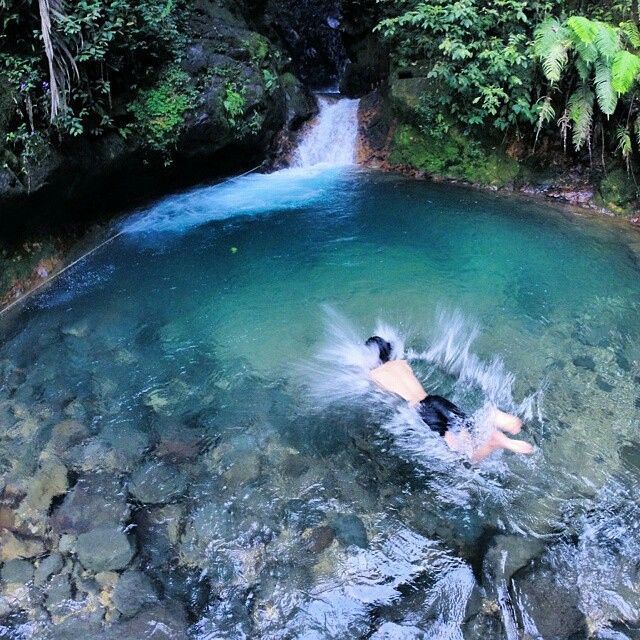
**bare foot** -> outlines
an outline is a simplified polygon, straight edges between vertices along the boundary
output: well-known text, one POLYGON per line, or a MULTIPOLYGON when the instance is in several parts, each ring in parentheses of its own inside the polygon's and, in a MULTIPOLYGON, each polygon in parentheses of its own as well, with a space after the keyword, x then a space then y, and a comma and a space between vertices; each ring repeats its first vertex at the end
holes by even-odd
POLYGON ((522 420, 516 416, 503 412, 496 408, 493 408, 490 417, 494 426, 502 431, 507 432, 514 435, 520 433, 522 426, 522 420))
POLYGON ((495 431, 489 439, 488 443, 492 446, 505 449, 516 453, 529 455, 533 453, 534 449, 532 445, 526 442, 509 438, 499 431, 495 431))

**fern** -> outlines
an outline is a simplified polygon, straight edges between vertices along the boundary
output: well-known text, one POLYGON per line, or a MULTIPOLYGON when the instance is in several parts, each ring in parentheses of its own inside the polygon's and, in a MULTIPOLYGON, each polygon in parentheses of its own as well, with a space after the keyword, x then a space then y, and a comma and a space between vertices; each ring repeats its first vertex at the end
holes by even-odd
POLYGON ((595 43, 600 56, 604 59, 610 62, 620 50, 620 41, 617 29, 610 25, 602 22, 596 22, 596 34, 595 43))
POLYGON ((546 96, 542 104, 539 109, 537 125, 535 138, 534 145, 534 151, 538 140, 541 130, 544 125, 555 117, 555 111, 551 103, 551 96, 546 96))
POLYGON ((610 67, 600 60, 596 65, 595 79, 594 81, 595 91, 597 98, 598 105, 603 113, 609 116, 613 114, 617 105, 618 98, 617 94, 612 85, 612 72, 610 67))
POLYGON ((628 173, 631 168, 631 164, 632 144, 630 130, 626 127, 619 125, 616 132, 617 146, 616 151, 620 152, 622 157, 625 162, 628 173))
POLYGON ((625 94, 629 91, 640 71, 640 56, 634 54, 627 51, 619 51, 614 58, 611 69, 612 75, 612 88, 619 94, 625 94))
POLYGON ((593 119, 593 112, 594 94, 585 84, 574 92, 569 99, 568 104, 568 115, 573 127, 572 141, 576 150, 580 150, 584 144, 589 140, 590 136, 593 119))
POLYGON ((549 81, 556 82, 560 80, 561 74, 568 60, 568 49, 570 44, 569 33, 565 26, 555 19, 548 19, 541 24, 536 30, 534 36, 534 54, 541 60, 544 74, 549 81))
POLYGON ((640 31, 637 25, 633 22, 621 22, 620 25, 621 30, 626 36, 629 43, 632 47, 636 49, 640 49, 640 31))
POLYGON ((597 31, 597 27, 596 23, 582 16, 574 16, 567 19, 566 23, 571 32, 574 41, 583 43, 584 44, 591 44, 596 41, 597 31))

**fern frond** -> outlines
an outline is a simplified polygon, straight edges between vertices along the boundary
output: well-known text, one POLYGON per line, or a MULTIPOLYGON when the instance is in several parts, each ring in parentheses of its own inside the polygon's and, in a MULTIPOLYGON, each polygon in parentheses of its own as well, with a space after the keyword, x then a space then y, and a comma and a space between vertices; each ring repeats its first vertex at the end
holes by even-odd
POLYGON ((634 54, 627 51, 619 51, 614 58, 611 69, 612 75, 612 85, 614 90, 619 94, 626 94, 630 89, 637 77, 640 71, 640 56, 634 54))
POLYGON ((539 109, 537 125, 534 146, 534 151, 538 140, 541 130, 544 125, 555 117, 555 111, 551 103, 551 96, 546 96, 543 101, 539 109))
POLYGON ((619 51, 620 49, 620 40, 618 30, 611 25, 603 22, 598 21, 596 23, 596 32, 595 43, 598 51, 601 57, 610 62, 619 51))
POLYGON ((612 71, 608 64, 602 61, 597 61, 594 84, 598 105, 603 113, 609 116, 614 113, 617 104, 618 98, 617 94, 612 85, 612 71))
POLYGON ((620 152, 621 155, 625 162, 628 172, 631 168, 632 142, 631 139, 631 134, 628 128, 623 126, 619 125, 616 132, 617 146, 616 151, 620 152))
POLYGON ((640 49, 640 31, 637 25, 633 22, 629 21, 620 23, 620 28, 622 32, 626 37, 629 43, 632 47, 636 49, 640 49))
POLYGON ((571 32, 572 40, 577 43, 590 44, 595 43, 598 29, 596 23, 583 16, 572 16, 566 20, 566 24, 570 31, 571 32))
MULTIPOLYGON (((588 60, 579 55, 575 57, 575 63, 576 69, 580 78, 582 82, 586 82, 590 76, 593 64, 593 62, 598 56, 594 57, 594 60, 588 60)), ((591 45, 594 49, 593 45, 591 45)))
POLYGON ((556 82, 560 80, 562 71, 568 60, 568 49, 570 45, 569 33, 565 26, 556 19, 547 19, 536 28, 534 36, 534 53, 541 60, 544 74, 547 79, 552 82, 556 82))
POLYGON ((573 127, 572 141, 576 150, 581 149, 585 142, 588 142, 590 136, 593 119, 593 110, 594 94, 585 84, 574 92, 569 99, 568 104, 568 115, 573 127))

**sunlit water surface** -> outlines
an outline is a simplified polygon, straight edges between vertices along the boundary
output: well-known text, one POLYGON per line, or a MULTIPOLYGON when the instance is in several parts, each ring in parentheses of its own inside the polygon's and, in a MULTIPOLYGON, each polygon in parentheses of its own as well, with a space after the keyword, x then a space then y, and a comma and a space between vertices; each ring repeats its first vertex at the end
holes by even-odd
POLYGON ((247 177, 171 197, 121 222, 125 233, 67 273, 1 325, 0 464, 5 486, 4 513, 17 513, 8 530, 19 539, 41 540, 33 565, 60 547, 64 565, 43 582, 30 578, 22 592, 5 584, 0 619, 7 637, 139 637, 162 622, 168 638, 518 638, 523 630, 535 638, 638 638, 640 535, 636 509, 640 452, 640 295, 638 235, 605 223, 563 214, 533 203, 349 168, 314 168, 247 177), (491 401, 526 418, 522 436, 537 446, 532 458, 501 455, 477 467, 456 457, 405 408, 372 393, 361 371, 366 354, 359 344, 378 329, 410 356, 429 390, 452 398, 472 414, 491 401), (114 579, 83 568, 77 557, 78 538, 96 526, 125 530, 136 552, 128 567, 145 574, 146 601, 130 610, 114 602, 114 579), (67 468, 69 491, 26 513, 19 501, 51 459, 67 468), (70 586, 59 605, 48 600, 55 579, 70 586))

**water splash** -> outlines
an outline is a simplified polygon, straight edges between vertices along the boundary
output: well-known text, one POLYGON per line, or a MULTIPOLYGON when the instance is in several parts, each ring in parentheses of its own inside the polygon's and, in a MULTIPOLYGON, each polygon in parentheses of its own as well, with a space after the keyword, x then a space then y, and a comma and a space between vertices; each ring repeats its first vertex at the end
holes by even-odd
MULTIPOLYGON (((325 308, 326 326, 325 337, 313 360, 302 367, 310 388, 310 399, 318 406, 357 402, 382 417, 381 423, 385 431, 393 437, 395 445, 406 455, 431 467, 435 464, 448 465, 460 456, 448 448, 439 436, 427 429, 415 411, 393 396, 380 390, 371 382, 369 371, 379 363, 376 350, 365 345, 368 335, 379 335, 392 344, 392 359, 406 358, 413 363, 428 392, 446 394, 445 387, 453 387, 453 392, 449 394, 455 401, 462 402, 464 410, 473 417, 473 436, 467 454, 486 437, 491 428, 487 418, 489 408, 498 406, 530 419, 539 408, 541 390, 517 403, 513 397, 514 375, 506 370, 503 362, 496 357, 487 363, 472 352, 472 345, 478 334, 478 328, 459 313, 440 313, 433 329, 423 334, 428 346, 422 352, 405 348, 405 335, 400 330, 379 320, 372 331, 359 329, 333 309, 325 308)), ((459 493, 457 488, 450 490, 452 502, 466 502, 452 494, 459 493)))
POLYGON ((359 100, 355 99, 332 99, 325 97, 318 97, 319 114, 313 126, 308 130, 295 154, 293 163, 295 167, 336 166, 354 165, 356 161, 356 153, 358 129, 358 120, 357 116, 359 100))

